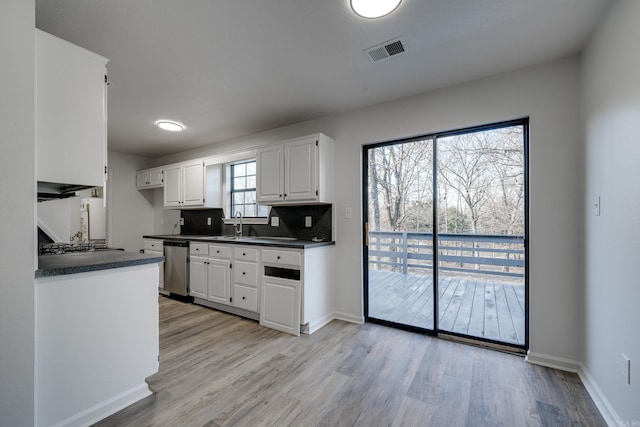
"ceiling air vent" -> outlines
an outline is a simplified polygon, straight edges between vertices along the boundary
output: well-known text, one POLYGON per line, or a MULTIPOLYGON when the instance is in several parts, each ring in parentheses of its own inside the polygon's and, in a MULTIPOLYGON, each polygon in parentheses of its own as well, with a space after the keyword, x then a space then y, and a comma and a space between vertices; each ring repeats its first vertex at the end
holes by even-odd
POLYGON ((395 39, 388 41, 376 46, 369 48, 364 51, 371 63, 377 62, 405 52, 406 50, 406 41, 400 37, 395 39))

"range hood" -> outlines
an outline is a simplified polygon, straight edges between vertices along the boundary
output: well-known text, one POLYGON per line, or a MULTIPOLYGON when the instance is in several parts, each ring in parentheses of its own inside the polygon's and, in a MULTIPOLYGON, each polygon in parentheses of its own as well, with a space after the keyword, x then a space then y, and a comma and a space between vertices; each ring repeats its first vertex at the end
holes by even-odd
POLYGON ((76 196, 76 192, 79 191, 96 187, 92 186, 73 184, 55 183, 38 181, 37 190, 37 196, 38 202, 67 198, 76 196))

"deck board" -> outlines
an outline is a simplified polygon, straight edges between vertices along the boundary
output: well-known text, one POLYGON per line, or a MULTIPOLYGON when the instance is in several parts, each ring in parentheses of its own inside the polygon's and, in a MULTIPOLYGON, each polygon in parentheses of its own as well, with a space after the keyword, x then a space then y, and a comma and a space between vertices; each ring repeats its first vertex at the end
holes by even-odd
MULTIPOLYGON (((440 278, 439 295, 439 326, 441 330, 499 341, 509 344, 525 345, 524 285, 516 283, 484 281, 479 277, 462 277, 451 275, 446 275, 440 278)), ((433 330, 433 277, 429 275, 406 274, 380 270, 369 270, 369 317, 433 330)))

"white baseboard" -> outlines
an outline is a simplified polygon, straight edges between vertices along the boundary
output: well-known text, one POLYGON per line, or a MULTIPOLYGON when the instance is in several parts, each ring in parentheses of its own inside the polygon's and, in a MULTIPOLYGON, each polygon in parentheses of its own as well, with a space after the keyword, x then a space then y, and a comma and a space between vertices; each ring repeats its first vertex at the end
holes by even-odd
POLYGON ((75 427, 80 427, 89 426, 146 397, 152 394, 146 382, 138 386, 124 392, 96 405, 55 424, 54 427, 60 427, 64 426, 75 427))
POLYGON ((619 416, 586 368, 582 363, 581 368, 578 373, 579 376, 586 389, 609 427, 620 427, 628 425, 630 423, 625 423, 619 416))
POLYGON ((364 317, 362 316, 355 316, 351 314, 339 312, 334 312, 333 314, 333 318, 351 323, 364 324, 364 317))
POLYGON ((328 314, 322 318, 314 322, 310 322, 308 325, 308 332, 305 333, 311 334, 318 330, 329 323, 333 320, 334 320, 334 316, 331 312, 330 314, 328 314))
POLYGON ((561 370, 574 373, 578 373, 581 369, 581 362, 569 359, 532 352, 529 350, 524 360, 530 363, 561 370))

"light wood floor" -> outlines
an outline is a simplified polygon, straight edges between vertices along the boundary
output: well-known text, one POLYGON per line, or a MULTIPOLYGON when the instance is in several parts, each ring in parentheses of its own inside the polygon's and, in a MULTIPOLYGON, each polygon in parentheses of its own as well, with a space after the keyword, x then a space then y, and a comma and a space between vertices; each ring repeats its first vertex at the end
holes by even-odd
MULTIPOLYGON (((524 284, 483 280, 483 275, 471 276, 457 276, 444 273, 439 282, 439 306, 440 310, 439 325, 441 330, 500 341, 508 344, 525 345, 525 322, 524 309, 525 305, 524 284)), ((369 270, 369 317, 433 330, 433 276, 429 274, 420 275, 378 270, 369 270)))
POLYGON ((606 425, 576 375, 528 364, 521 357, 372 324, 359 325, 334 321, 310 336, 295 337, 261 327, 255 322, 192 304, 187 304, 160 297, 160 372, 147 379, 154 394, 100 422, 99 426, 444 426, 602 426, 606 425))

